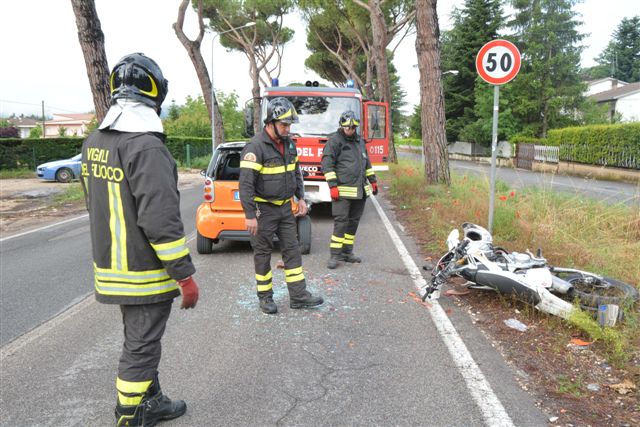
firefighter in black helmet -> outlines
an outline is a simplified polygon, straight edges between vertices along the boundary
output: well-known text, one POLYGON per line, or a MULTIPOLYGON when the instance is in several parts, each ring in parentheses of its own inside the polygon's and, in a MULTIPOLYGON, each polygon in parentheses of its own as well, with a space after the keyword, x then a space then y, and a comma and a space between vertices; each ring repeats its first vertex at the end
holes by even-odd
POLYGON ((308 292, 302 266, 302 260, 297 235, 296 219, 292 210, 291 199, 295 196, 298 200, 298 216, 305 216, 308 210, 304 197, 304 185, 298 162, 295 144, 288 136, 292 124, 298 122, 297 112, 292 103, 285 98, 279 97, 269 101, 263 131, 252 139, 242 151, 240 167, 240 200, 245 213, 247 229, 251 236, 251 242, 254 253, 255 276, 260 309, 267 314, 277 314, 277 306, 273 300, 271 260, 274 234, 278 236, 284 264, 285 279, 290 297, 290 307, 294 309, 310 308, 323 304, 323 299, 308 292))
POLYGON ((329 186, 332 200, 332 214, 334 218, 334 227, 330 243, 330 257, 327 265, 328 269, 335 269, 340 261, 351 263, 358 263, 362 260, 353 254, 355 236, 366 202, 366 197, 372 193, 376 195, 378 191, 376 179, 364 142, 357 133, 357 127, 361 124, 354 111, 344 111, 339 118, 339 128, 328 140, 323 151, 322 168, 326 180, 329 186))
POLYGON ((171 400, 161 392, 157 371, 161 355, 161 341, 174 299, 182 293, 182 308, 194 308, 200 291, 192 276, 196 272, 187 247, 180 212, 180 201, 177 185, 177 166, 165 145, 165 137, 159 116, 161 105, 167 93, 168 83, 157 64, 140 52, 125 56, 117 63, 109 78, 112 105, 99 127, 83 142, 81 176, 90 218, 93 255, 95 296, 99 302, 120 305, 124 327, 124 342, 116 379, 117 401, 115 412, 117 426, 149 426, 159 421, 179 417, 186 412, 186 403, 181 400, 171 400))

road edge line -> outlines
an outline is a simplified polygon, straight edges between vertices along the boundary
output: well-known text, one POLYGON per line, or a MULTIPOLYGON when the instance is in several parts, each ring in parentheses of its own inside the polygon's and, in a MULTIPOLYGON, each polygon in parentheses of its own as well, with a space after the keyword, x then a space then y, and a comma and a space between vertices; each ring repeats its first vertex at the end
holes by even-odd
POLYGON ((34 229, 6 237, 0 239, 0 243, 8 240, 26 235, 37 232, 70 222, 85 218, 89 216, 89 214, 84 214, 79 216, 58 222, 34 229))
MULTIPOLYGON (((514 426, 513 422, 500 401, 493 391, 491 387, 442 307, 437 300, 433 300, 431 308, 427 310, 430 314, 435 325, 453 360, 466 383, 467 387, 483 417, 486 424, 493 426, 514 426)), ((400 255, 403 262, 411 277, 416 288, 420 291, 426 283, 424 278, 381 206, 375 197, 370 197, 387 231, 400 255)))

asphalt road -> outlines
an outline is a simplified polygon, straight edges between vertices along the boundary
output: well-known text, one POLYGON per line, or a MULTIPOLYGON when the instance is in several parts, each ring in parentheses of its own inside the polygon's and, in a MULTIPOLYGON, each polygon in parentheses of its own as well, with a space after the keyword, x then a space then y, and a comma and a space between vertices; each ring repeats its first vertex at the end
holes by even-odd
MULTIPOLYGON (((0 242, 0 347, 76 304, 83 298, 92 293, 93 276, 88 215, 83 215, 53 227, 45 228, 38 232, 25 234, 14 238, 3 238, 0 242)), ((193 230, 195 222, 195 208, 201 200, 201 189, 194 187, 181 192, 183 215, 186 230, 193 230)))
MULTIPOLYGON (((188 413, 164 426, 239 426, 294 425, 310 426, 395 425, 465 426, 488 425, 545 425, 546 417, 515 381, 525 373, 512 371, 465 314, 446 298, 429 309, 412 299, 418 277, 407 267, 409 263, 422 264, 412 240, 399 228, 383 198, 378 197, 395 230, 389 233, 373 203, 369 201, 356 238, 356 250, 365 262, 358 265, 343 265, 332 271, 325 269, 332 222, 326 207, 314 207, 312 253, 303 257, 304 270, 310 289, 325 296, 327 304, 316 310, 290 310, 282 270, 274 271, 275 298, 280 310, 276 316, 263 315, 257 307, 251 249, 247 243, 221 243, 210 256, 196 254, 193 219, 200 195, 199 188, 183 191, 183 216, 202 294, 196 310, 181 311, 176 303, 165 334, 160 377, 165 394, 187 400, 188 413)), ((2 333, 7 342, 21 330, 40 325, 1 348, 0 426, 113 425, 114 383, 123 332, 118 307, 99 304, 90 296, 58 316, 41 323, 73 302, 75 293, 85 296, 91 285, 89 251, 86 219, 2 242, 2 320, 24 314, 2 333), (22 290, 6 290, 14 284, 22 290), (63 291, 72 299, 64 302, 63 291), (17 253, 27 260, 18 262, 17 253)))
MULTIPOLYGON (((581 198, 587 197, 613 204, 622 203, 631 206, 640 207, 640 185, 627 183, 602 180, 529 171, 521 169, 505 168, 497 167, 496 172, 496 179, 504 182, 512 188, 536 187, 546 190, 574 194, 581 198)), ((450 169, 460 174, 472 174, 482 176, 490 180, 490 164, 455 160, 450 160, 450 169)), ((420 160, 420 153, 406 152, 399 152, 399 157, 416 160, 420 160)))

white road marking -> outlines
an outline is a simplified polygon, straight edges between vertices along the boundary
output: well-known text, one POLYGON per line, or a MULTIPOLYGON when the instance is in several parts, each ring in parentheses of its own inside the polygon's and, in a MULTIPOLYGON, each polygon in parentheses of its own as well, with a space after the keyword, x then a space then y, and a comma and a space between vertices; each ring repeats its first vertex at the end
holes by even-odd
MULTIPOLYGON (((0 360, 3 360, 22 348, 26 345, 38 339, 68 319, 74 316, 85 308, 97 303, 93 296, 95 292, 92 291, 80 298, 77 303, 72 303, 71 306, 49 320, 45 322, 0 348, 0 360)), ((186 236, 188 243, 195 239, 195 231, 186 236)), ((38 231, 36 229, 22 234, 38 231)), ((61 224, 62 223, 53 224, 50 226, 61 224)), ((17 236, 12 236, 7 239, 17 236)))
MULTIPOLYGON (((467 385, 467 387, 483 417, 487 426, 514 426, 513 422, 476 363, 442 307, 437 300, 431 301, 432 307, 428 310, 454 362, 458 368, 467 385)), ((419 290, 423 288, 426 282, 417 266, 410 255, 375 197, 370 197, 404 263, 414 283, 415 287, 419 290)))
POLYGON ((80 216, 69 219, 51 224, 35 229, 24 232, 0 239, 0 243, 8 240, 26 235, 37 232, 71 222, 88 217, 90 214, 85 214, 80 216))

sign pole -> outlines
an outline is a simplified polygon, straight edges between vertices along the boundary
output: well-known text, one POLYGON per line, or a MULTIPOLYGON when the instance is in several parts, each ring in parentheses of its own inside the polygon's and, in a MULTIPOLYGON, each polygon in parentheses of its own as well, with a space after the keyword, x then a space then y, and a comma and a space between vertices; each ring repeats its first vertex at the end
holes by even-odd
POLYGON ((495 202, 495 192, 497 153, 499 98, 499 86, 510 81, 518 74, 521 63, 521 59, 520 52, 514 44, 506 40, 497 39, 489 42, 482 46, 476 57, 476 69, 480 77, 488 83, 494 85, 493 119, 492 128, 491 160, 490 183, 490 194, 487 231, 492 232, 495 202))
POLYGON ((492 232, 493 216, 494 212, 495 194, 496 169, 497 157, 498 120, 499 104, 499 85, 494 85, 493 117, 492 130, 492 144, 491 151, 492 155, 491 160, 490 185, 490 202, 489 206, 488 229, 490 233, 492 232))

